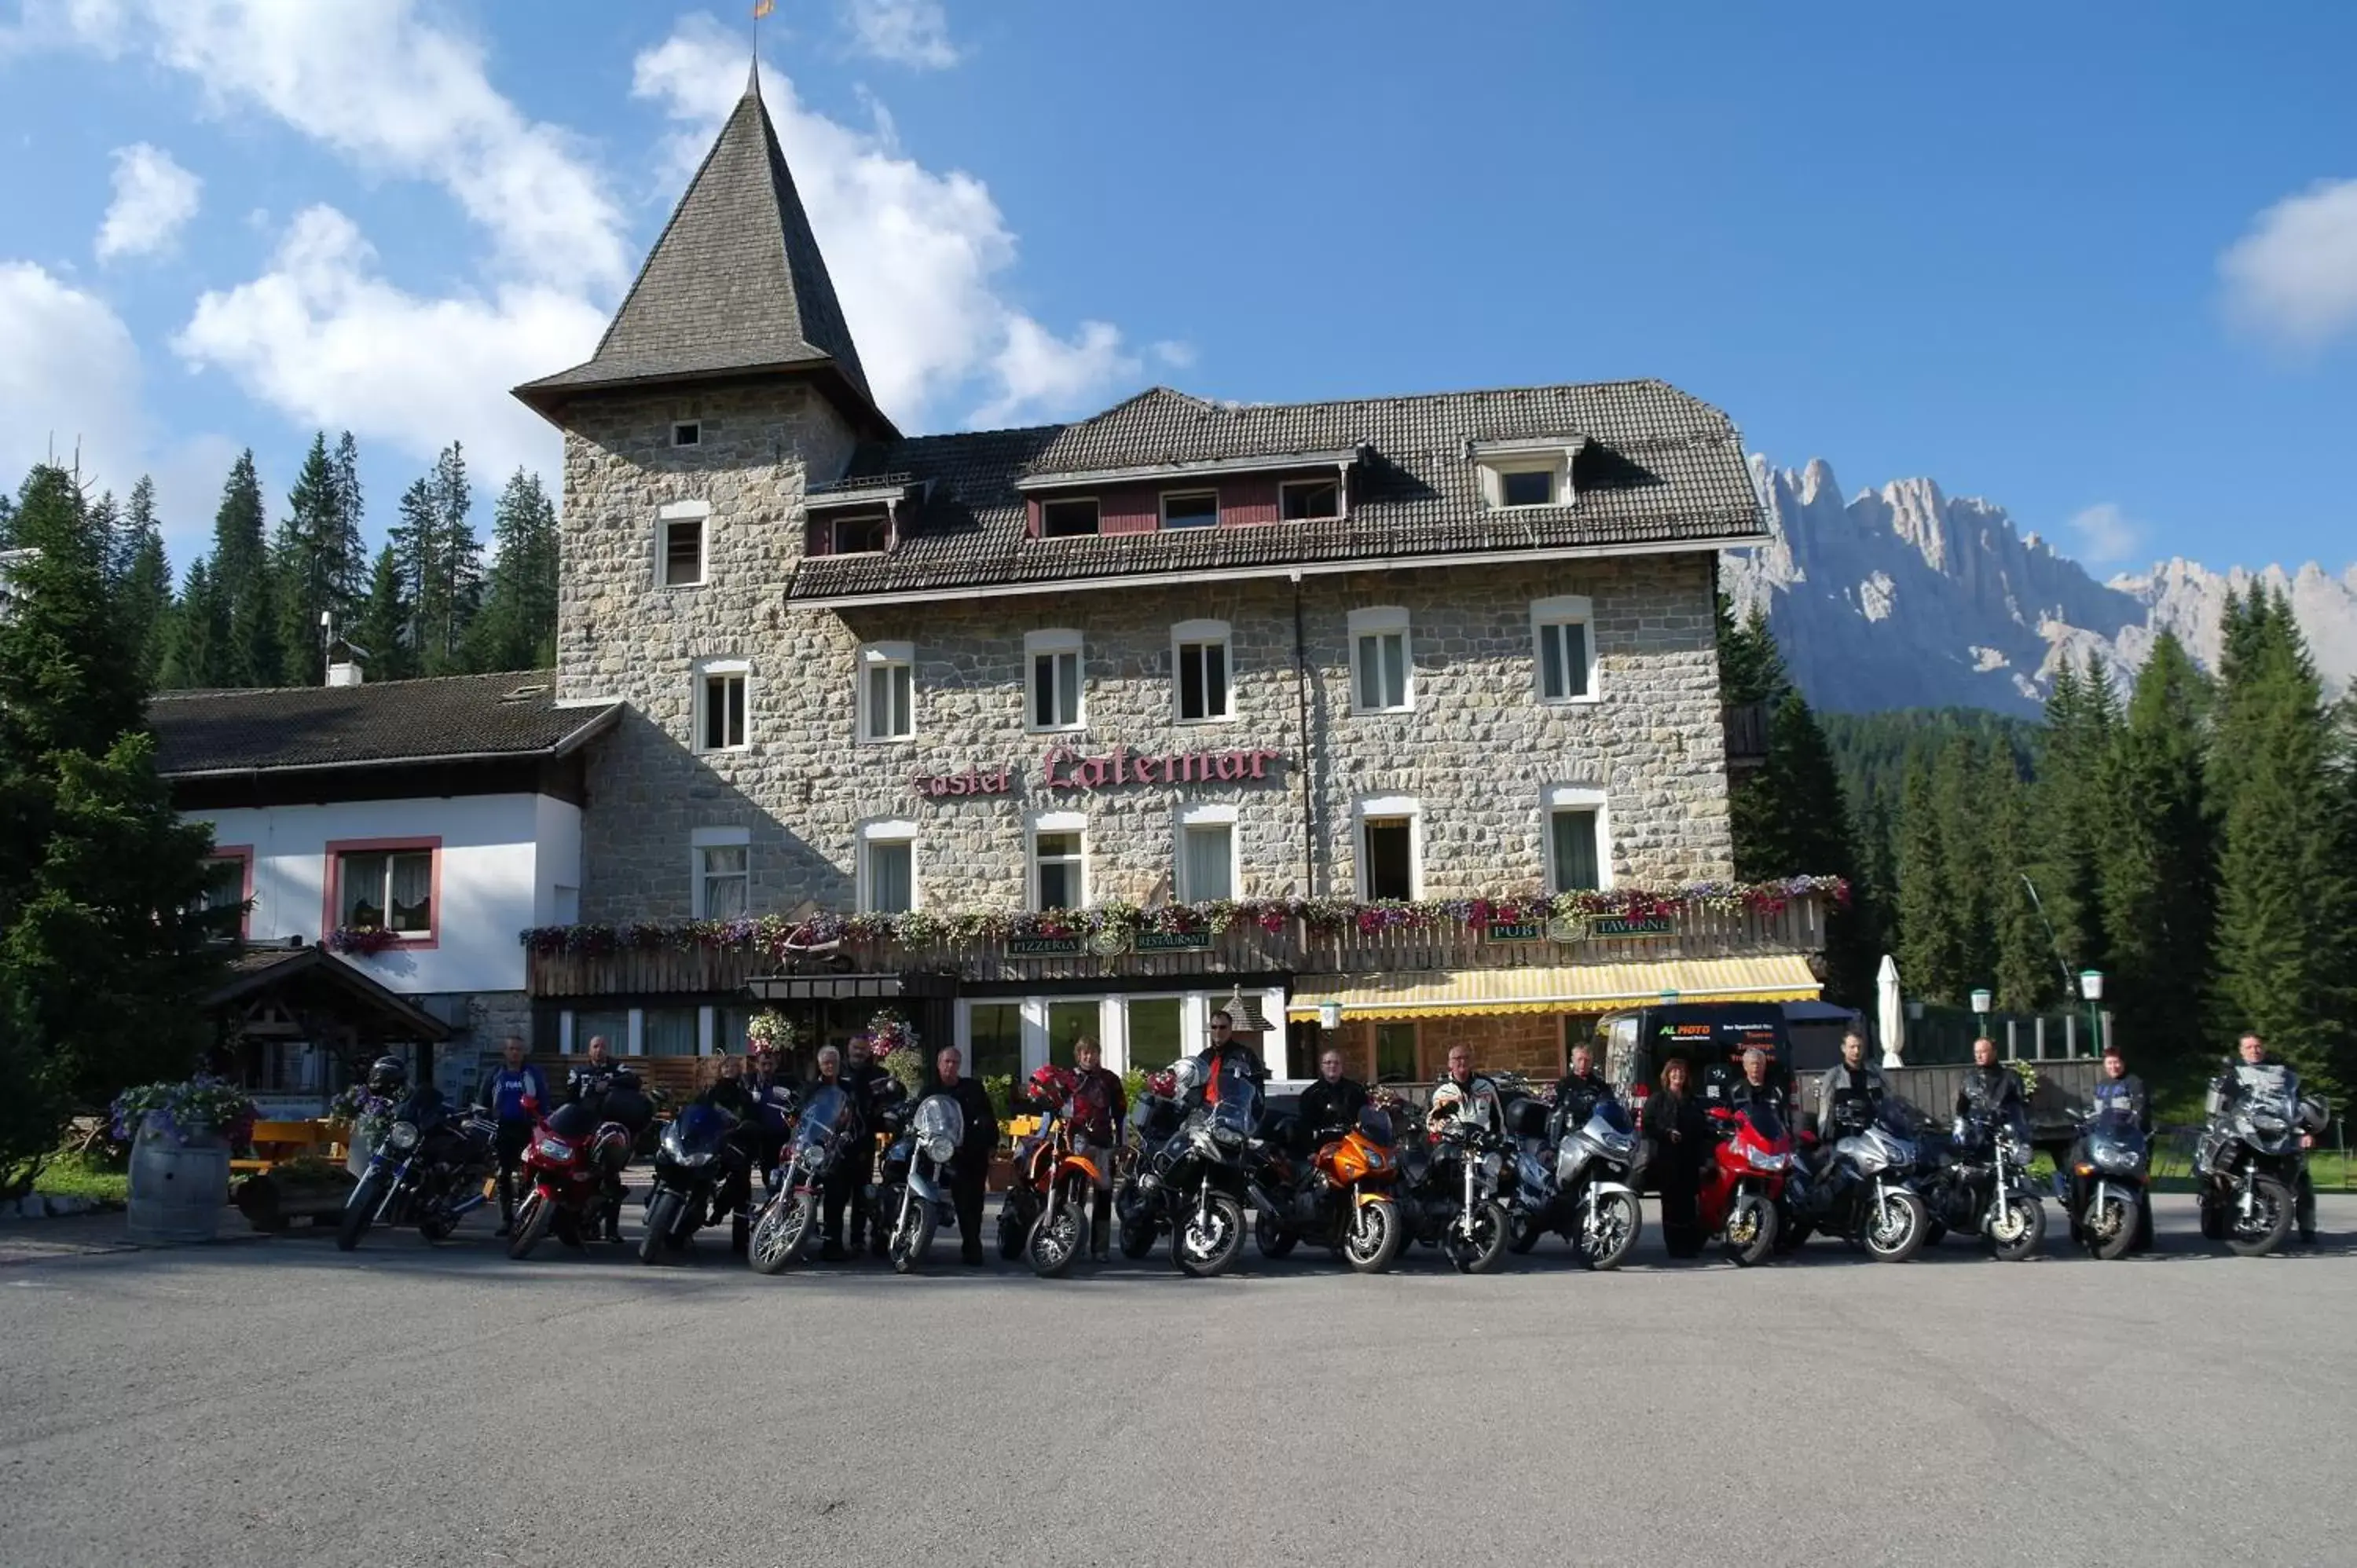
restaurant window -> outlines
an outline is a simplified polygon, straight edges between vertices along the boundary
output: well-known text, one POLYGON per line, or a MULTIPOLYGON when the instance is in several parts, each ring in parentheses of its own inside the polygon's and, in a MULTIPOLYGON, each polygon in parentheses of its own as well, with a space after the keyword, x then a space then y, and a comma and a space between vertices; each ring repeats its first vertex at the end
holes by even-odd
POLYGON ((1149 1071, 1159 1069, 1187 1054, 1183 1045, 1185 999, 1175 997, 1132 997, 1125 1002, 1126 1043, 1125 1062, 1130 1069, 1149 1071))
POLYGON ((684 1057, 699 1055, 699 1008, 694 1007, 650 1008, 643 1011, 641 1021, 643 1054, 653 1057, 684 1057))
POLYGON ((1231 637, 1228 624, 1220 620, 1199 620, 1181 623, 1173 628, 1174 693, 1178 720, 1190 723, 1223 720, 1232 716, 1231 692, 1231 637))
POLYGON ((1023 1033, 1022 1004, 1018 1002, 993 1003, 975 1002, 969 1008, 969 1049, 963 1070, 980 1079, 1019 1075, 1023 1069, 1023 1033))
POLYGON ((694 917, 704 919, 732 919, 745 916, 749 910, 749 830, 738 828, 695 829, 692 841, 694 917))
POLYGON ((1236 898, 1236 808, 1226 806, 1202 806, 1183 809, 1177 825, 1178 851, 1175 880, 1181 900, 1191 902, 1236 898))
POLYGON ((1285 521, 1306 521, 1338 517, 1340 513, 1340 484, 1332 479, 1286 481, 1280 488, 1280 513, 1285 521))
POLYGON ((1080 632, 1058 629, 1028 633, 1025 641, 1028 683, 1027 727, 1034 731, 1074 730, 1083 725, 1083 648, 1080 632))
POLYGON ((1033 907, 1037 909, 1080 909, 1086 905, 1084 826, 1062 814, 1042 820, 1032 834, 1032 877, 1033 907))
POLYGON ((578 1010, 574 1019, 573 1051, 576 1054, 586 1054, 592 1039, 605 1038, 610 1054, 616 1056, 630 1054, 630 1021, 628 1009, 578 1010))
POLYGON ((1075 1043, 1083 1036, 1103 1044, 1101 1034, 1101 1002, 1096 999, 1067 1001, 1052 1000, 1046 1004, 1049 1059, 1052 1065, 1069 1068, 1076 1066, 1075 1043))
POLYGON ((914 857, 915 822, 906 821, 870 824, 862 831, 858 892, 860 911, 869 913, 905 913, 917 908, 914 857))
POLYGON ((404 844, 328 845, 334 867, 336 926, 343 929, 386 931, 406 941, 429 941, 434 936, 436 840, 404 844))
POLYGON ((1421 1078, 1418 1058, 1417 1026, 1413 1021, 1377 1023, 1374 1026, 1375 1045, 1375 1074, 1378 1083, 1415 1082, 1421 1078))
POLYGON ((1381 607, 1351 611, 1348 617, 1353 680, 1353 713, 1403 712, 1413 706, 1409 621, 1405 608, 1381 607))

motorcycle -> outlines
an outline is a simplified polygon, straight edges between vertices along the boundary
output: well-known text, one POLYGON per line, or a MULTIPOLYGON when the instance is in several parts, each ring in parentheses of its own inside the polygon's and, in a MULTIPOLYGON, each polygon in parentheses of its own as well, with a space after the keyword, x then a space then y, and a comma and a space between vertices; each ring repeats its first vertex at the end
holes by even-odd
POLYGON ((1377 1273, 1391 1266, 1405 1239, 1405 1230, 1393 1189, 1398 1168, 1392 1114, 1384 1107, 1371 1104, 1362 1108, 1353 1127, 1319 1135, 1305 1165, 1297 1171, 1289 1159, 1273 1155, 1261 1184, 1275 1197, 1278 1217, 1261 1216, 1255 1225, 1264 1254, 1282 1259, 1303 1239, 1339 1253, 1354 1273, 1377 1273))
POLYGON ((1172 1069, 1180 1100, 1198 1087, 1204 1090, 1202 1102, 1186 1112, 1175 1133, 1142 1157, 1136 1194, 1144 1204, 1158 1209, 1172 1231, 1174 1262, 1192 1277, 1211 1277, 1223 1272, 1234 1262, 1245 1236, 1244 1209, 1248 1202, 1259 1212, 1275 1213, 1275 1203, 1250 1180, 1245 1166, 1259 1105, 1259 1090, 1251 1074, 1233 1063, 1206 1082, 1204 1064, 1189 1057, 1172 1069))
POLYGON ((425 1240, 437 1242, 450 1236, 464 1215, 487 1201, 485 1182, 495 1170, 495 1124, 482 1107, 471 1108, 462 1121, 432 1089, 420 1089, 401 1103, 371 1155, 368 1167, 348 1197, 338 1226, 337 1247, 352 1251, 371 1225, 415 1223, 425 1240))
POLYGON ((770 1193, 753 1221, 748 1247, 748 1262, 757 1273, 773 1276, 799 1260, 815 1227, 825 1176, 848 1146, 855 1118, 850 1097, 843 1088, 830 1084, 814 1089, 801 1104, 790 1133, 790 1144, 773 1177, 770 1193))
POLYGON ((1982 1235, 1997 1259, 2013 1262, 2035 1254, 2043 1244, 2047 1220, 2041 1196, 2029 1183, 2028 1173, 2032 1155, 2027 1116, 2018 1105, 2007 1105, 2002 1114, 1984 1112, 1959 1118, 1944 1149, 1936 1149, 1932 1139, 1921 1140, 1926 1156, 1919 1166, 1921 1194, 1932 1226, 1927 1240, 1934 1241, 1947 1230, 1982 1235))
POLYGON ((1512 1141, 1476 1122, 1458 1120, 1442 1125, 1428 1146, 1411 1145, 1402 1155, 1402 1211, 1409 1231, 1424 1243, 1439 1247, 1458 1273, 1490 1273, 1499 1266, 1512 1233, 1506 1197, 1506 1156, 1512 1152, 1512 1141))
POLYGON ((657 1144, 653 1165, 653 1184, 646 1201, 639 1254, 640 1262, 651 1265, 667 1251, 684 1251, 701 1229, 728 1217, 732 1221, 732 1251, 742 1252, 748 1243, 751 1173, 755 1154, 752 1131, 742 1119, 719 1107, 698 1103, 684 1107, 663 1130, 657 1144))
POLYGON ((2288 1075, 2278 1070, 2276 1090, 2245 1090, 2231 1097, 2213 1088, 2210 1094, 2208 1122, 2196 1145, 2193 1163, 2202 1234, 2209 1240, 2223 1240, 2237 1256, 2263 1256, 2280 1248, 2296 1220, 2297 1197, 2306 1178, 2307 1152, 2301 1138, 2325 1127, 2329 1112, 2320 1100, 2293 1101, 2288 1075))
POLYGON ((925 1259, 942 1219, 942 1208, 951 1203, 947 1172, 963 1141, 964 1130, 962 1108, 953 1095, 936 1093, 924 1097, 910 1112, 904 1104, 886 1112, 886 1126, 892 1138, 884 1157, 882 1173, 870 1210, 872 1225, 889 1225, 885 1251, 896 1273, 909 1273, 925 1259))
POLYGON ((594 1236, 609 1214, 618 1213, 622 1195, 619 1181, 636 1139, 632 1127, 623 1121, 603 1117, 599 1106, 576 1101, 561 1107, 537 1124, 524 1152, 523 1167, 532 1187, 518 1208, 508 1251, 511 1260, 524 1260, 553 1229, 563 1244, 578 1249, 585 1241, 584 1230, 594 1236))
POLYGON ((1039 1115, 1035 1131, 1017 1140, 1012 1150, 1012 1175, 1002 1199, 997 1220, 997 1240, 1001 1258, 1010 1261, 1023 1255, 1032 1230, 1048 1207, 1055 1176, 1070 1141, 1068 1106, 1073 1078, 1070 1070, 1051 1066, 1037 1070, 1025 1090, 1028 1103, 1039 1115))
POLYGON ((1117 1222, 1117 1243, 1124 1256, 1134 1261, 1146 1257, 1166 1229, 1166 1208, 1147 1193, 1143 1179, 1147 1168, 1139 1153, 1162 1148, 1176 1135, 1185 1118, 1178 1101, 1175 1073, 1168 1069, 1151 1075, 1131 1108, 1128 1145, 1115 1188, 1114 1208, 1117 1222))
POLYGON ((1636 1131, 1626 1109, 1616 1099, 1598 1100, 1586 1122, 1577 1128, 1566 1127, 1552 1147, 1544 1138, 1521 1138, 1512 1192, 1513 1251, 1528 1253, 1541 1235, 1551 1231, 1566 1239, 1585 1266, 1608 1272, 1624 1262, 1641 1234, 1641 1210, 1631 1177, 1637 1149, 1636 1131))
POLYGON ((1728 1257, 1741 1268, 1755 1265, 1768 1255, 1776 1243, 1781 1207, 1793 1165, 1792 1138, 1779 1112, 1766 1104, 1749 1103, 1735 1109, 1715 1109, 1709 1113, 1719 1135, 1712 1159, 1703 1169, 1697 1189, 1697 1218, 1703 1231, 1719 1239, 1728 1257))
POLYGON ((1918 1158, 1916 1146, 1892 1108, 1879 1107, 1852 1133, 1838 1138, 1817 1168, 1795 1161, 1788 1182, 1785 1206, 1802 1236, 1819 1230, 1860 1244, 1877 1262, 1900 1262, 1911 1259, 1927 1239, 1930 1219, 1924 1201, 1910 1185, 1918 1158))
POLYGON ((2070 1219, 2072 1240, 2098 1260, 2115 1261, 2134 1249, 2147 1227, 2149 1140, 2135 1117, 2122 1111, 2083 1119, 2078 1138, 2054 1184, 2070 1219))

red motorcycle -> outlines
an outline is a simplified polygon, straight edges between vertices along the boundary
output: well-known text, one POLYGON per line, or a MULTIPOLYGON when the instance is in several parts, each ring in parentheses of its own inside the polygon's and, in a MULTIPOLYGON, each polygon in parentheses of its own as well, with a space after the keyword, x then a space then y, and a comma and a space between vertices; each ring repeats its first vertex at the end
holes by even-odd
POLYGON ((623 1121, 604 1119, 598 1108, 574 1101, 539 1121, 522 1158, 531 1190, 518 1208, 508 1250, 511 1259, 523 1260, 553 1229, 563 1244, 577 1248, 598 1232, 610 1208, 619 1208, 619 1176, 629 1160, 635 1137, 623 1121))
POLYGON ((1768 1105, 1753 1103, 1710 1112, 1719 1136, 1713 1159, 1704 1170, 1698 1190, 1698 1217, 1704 1231, 1718 1239, 1731 1261, 1747 1268, 1764 1259, 1774 1246, 1786 1177, 1792 1166, 1793 1142, 1780 1115, 1768 1105))

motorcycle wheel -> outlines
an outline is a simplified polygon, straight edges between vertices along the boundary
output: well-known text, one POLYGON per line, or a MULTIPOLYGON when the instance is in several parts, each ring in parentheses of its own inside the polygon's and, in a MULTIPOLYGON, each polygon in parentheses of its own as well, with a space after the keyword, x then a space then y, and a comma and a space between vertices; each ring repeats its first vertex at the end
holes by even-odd
POLYGON ((2115 1261, 2126 1255, 2133 1243, 2136 1219, 2133 1200, 2115 1192, 2103 1201, 2100 1208, 2091 1208, 2079 1230, 2092 1257, 2103 1261, 2115 1261))
POLYGON ((1242 1207, 1233 1197, 1216 1193, 1209 1200, 1205 1219, 1200 1225, 1191 1207, 1177 1227, 1173 1243, 1174 1259, 1181 1272, 1197 1278, 1211 1278, 1229 1269, 1240 1252, 1245 1231, 1242 1207))
POLYGON ((1618 1269, 1632 1251, 1641 1233, 1641 1211, 1635 1197, 1619 1194, 1609 1194, 1598 1201, 1589 1233, 1596 1238, 1592 1250, 1584 1238, 1579 1249, 1588 1268, 1599 1271, 1618 1269))
POLYGON ((1523 1210, 1516 1208, 1510 1211, 1511 1236, 1508 1244, 1509 1250, 1517 1256, 1526 1255, 1532 1251, 1544 1233, 1537 1224, 1523 1210))
POLYGON ((742 1257, 747 1253, 749 1242, 750 1220, 745 1213, 739 1211, 732 1217, 730 1248, 733 1255, 742 1257))
POLYGON ((508 1246, 508 1257, 515 1262, 527 1257, 549 1230, 554 1219, 554 1207, 539 1191, 535 1190, 526 1196, 516 1216, 508 1246))
POLYGON ((1344 1260, 1353 1271, 1363 1274, 1385 1272, 1396 1259, 1405 1240, 1405 1230, 1396 1206, 1387 1200, 1359 1204, 1340 1248, 1344 1260))
POLYGON ((1987 1235, 1994 1256, 2001 1261, 2018 1261, 2035 1254, 2042 1248, 2047 1226, 2044 1204, 2032 1193, 2018 1192, 2007 1201, 2005 1213, 1990 1225, 1987 1235))
POLYGON ((1142 1260, 1150 1253, 1157 1238, 1157 1227, 1151 1217, 1135 1220, 1125 1219, 1120 1222, 1119 1245, 1124 1257, 1133 1261, 1142 1260))
POLYGON ((384 1181, 380 1174, 372 1172, 360 1183, 350 1197, 339 1219, 336 1244, 339 1251, 353 1251, 372 1222, 376 1212, 383 1198, 384 1181))
MULTIPOLYGON (((918 1202, 910 1207, 907 1221, 895 1226, 888 1246, 888 1258, 896 1273, 907 1274, 914 1271, 926 1256, 933 1240, 937 1223, 932 1203, 918 1202)), ((897 1212, 897 1206, 886 1212, 897 1212)))
POLYGON ((1922 1201, 1916 1194, 1902 1191, 1893 1196, 1886 1212, 1879 1205, 1869 1209, 1861 1240, 1867 1251, 1878 1262, 1896 1263, 1910 1261, 1923 1245, 1929 1219, 1922 1201))
POLYGON ((1002 1260, 1013 1261, 1024 1252, 1029 1228, 1019 1217, 1013 1204, 1009 1202, 1002 1205, 998 1219, 998 1244, 1002 1260))
MULTIPOLYGON (((2246 1220, 2238 1205, 2227 1211, 2224 1238, 2231 1251, 2241 1257, 2264 1256, 2282 1246, 2293 1222, 2293 1202, 2289 1188, 2273 1177, 2260 1176, 2254 1179, 2254 1214, 2246 1220)), ((2128 1228, 2134 1232, 2133 1216, 2128 1228)))
POLYGON ((435 1218, 421 1221, 419 1228, 421 1237, 430 1244, 446 1240, 455 1231, 456 1223, 445 1218, 435 1218))
POLYGON ((748 1262, 754 1271, 764 1275, 776 1275, 798 1260, 808 1236, 816 1207, 815 1193, 787 1196, 767 1206, 755 1224, 748 1241, 748 1262))
POLYGON ((1504 1256, 1512 1226, 1503 1204, 1491 1198, 1476 1206, 1469 1221, 1462 1217, 1452 1220, 1443 1244, 1452 1266, 1462 1273, 1484 1273, 1495 1271, 1504 1256))
POLYGON ((1778 1221, 1775 1208, 1756 1197, 1738 1197, 1728 1212, 1726 1230, 1725 1253, 1739 1267, 1751 1267, 1766 1258, 1776 1244, 1778 1221))
POLYGON ((1036 1277, 1053 1278, 1063 1274, 1081 1248, 1085 1230, 1085 1208, 1082 1204, 1063 1203, 1043 1212, 1034 1223, 1025 1240, 1024 1254, 1036 1277))
POLYGON ((1930 1247, 1937 1247, 1949 1232, 1949 1228, 1943 1221, 1935 1219, 1927 1220, 1923 1245, 1930 1247))
POLYGON ((1283 1259, 1294 1251, 1299 1238, 1292 1232, 1279 1228, 1264 1214, 1254 1217, 1254 1240, 1263 1257, 1272 1260, 1283 1259))
POLYGON ((657 1193, 650 1199, 643 1216, 641 1239, 638 1250, 639 1261, 646 1266, 657 1262, 671 1239, 670 1233, 678 1220, 683 1201, 679 1195, 665 1191, 657 1193))

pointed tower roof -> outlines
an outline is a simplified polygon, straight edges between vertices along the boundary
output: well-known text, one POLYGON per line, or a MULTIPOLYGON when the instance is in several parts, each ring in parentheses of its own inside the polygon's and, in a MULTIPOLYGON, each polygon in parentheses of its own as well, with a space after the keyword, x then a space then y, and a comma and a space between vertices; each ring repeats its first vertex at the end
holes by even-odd
POLYGON ((757 69, 590 360, 516 388, 515 395, 547 416, 578 393, 791 371, 813 375, 856 421, 891 435, 890 423, 877 410, 851 334, 771 123, 760 100, 757 69))

